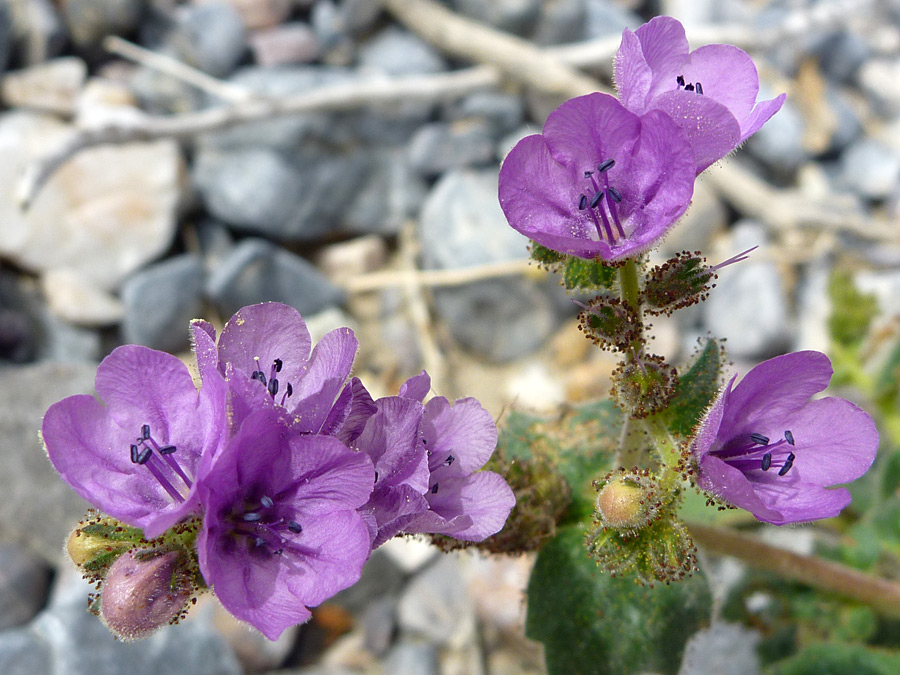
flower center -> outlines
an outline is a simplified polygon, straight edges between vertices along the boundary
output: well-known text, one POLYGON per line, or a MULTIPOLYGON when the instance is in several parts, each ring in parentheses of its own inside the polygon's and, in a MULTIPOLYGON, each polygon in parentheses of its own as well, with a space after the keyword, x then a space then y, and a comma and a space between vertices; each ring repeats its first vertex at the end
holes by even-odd
POLYGON ((177 449, 176 445, 168 445, 162 446, 152 437, 149 423, 141 426, 141 434, 130 447, 131 461, 135 464, 145 466, 165 490, 176 502, 181 503, 185 501, 192 486, 191 481, 173 456, 177 449))
POLYGON ((292 541, 297 539, 303 530, 301 524, 287 516, 287 509, 278 505, 272 498, 264 495, 257 501, 253 500, 246 502, 241 506, 234 508, 229 519, 233 525, 231 533, 246 538, 248 546, 251 550, 277 555, 282 555, 286 546, 292 541))
POLYGON ((793 451, 795 444, 794 436, 790 430, 785 430, 783 438, 774 442, 764 435, 759 433, 753 433, 737 437, 728 442, 720 449, 710 453, 734 467, 745 473, 759 469, 765 473, 777 467, 777 476, 785 476, 790 470, 796 457, 793 451))
POLYGON ((614 224, 619 238, 626 236, 619 217, 617 205, 622 201, 622 195, 617 189, 609 185, 608 171, 615 166, 615 159, 608 159, 596 166, 596 171, 592 170, 584 171, 584 177, 589 180, 591 185, 590 197, 583 193, 579 196, 578 209, 582 211, 588 211, 594 223, 601 242, 605 240, 612 245, 616 240, 616 236, 613 231, 612 224, 614 224))
POLYGON ((692 91, 698 94, 703 95, 703 88, 700 82, 690 83, 686 83, 685 79, 683 75, 678 75, 676 79, 678 89, 682 88, 687 91, 692 91))
MULTIPOLYGON (((269 394, 274 400, 280 389, 280 382, 276 375, 281 372, 283 366, 283 361, 277 358, 273 360, 268 377, 266 376, 261 367, 259 358, 255 357, 256 368, 251 375, 251 379, 258 380, 266 387, 269 394)), ((290 382, 287 382, 280 403, 283 406, 288 398, 292 396, 293 388, 290 382)))

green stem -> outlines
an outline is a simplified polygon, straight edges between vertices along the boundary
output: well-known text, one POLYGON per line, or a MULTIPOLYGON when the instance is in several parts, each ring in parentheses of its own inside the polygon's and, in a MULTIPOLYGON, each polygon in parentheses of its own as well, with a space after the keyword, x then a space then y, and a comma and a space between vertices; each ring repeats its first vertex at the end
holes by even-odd
POLYGON ((640 290, 637 263, 634 258, 629 258, 621 268, 619 268, 620 290, 622 299, 626 304, 637 312, 640 310, 640 290))
POLYGON ((688 529, 696 543, 710 552, 735 557, 753 567, 773 572, 784 578, 793 580, 817 589, 848 597, 866 604, 881 614, 893 617, 900 617, 900 584, 813 556, 800 555, 762 542, 758 538, 727 528, 688 523, 688 529))

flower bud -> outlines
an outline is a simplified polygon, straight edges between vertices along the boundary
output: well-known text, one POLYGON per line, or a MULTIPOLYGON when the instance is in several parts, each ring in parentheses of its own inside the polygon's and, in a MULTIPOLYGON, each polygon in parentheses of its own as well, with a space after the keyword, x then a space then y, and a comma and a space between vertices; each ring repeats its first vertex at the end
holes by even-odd
POLYGON ((642 297, 647 312, 653 314, 671 314, 674 310, 692 305, 706 299, 716 277, 715 269, 708 265, 705 257, 701 256, 699 252, 690 253, 683 251, 663 264, 655 267, 648 273, 642 293, 642 297))
POLYGON ((139 543, 145 541, 141 530, 127 525, 109 516, 102 516, 91 510, 87 515, 70 534, 66 544, 66 549, 71 561, 84 572, 85 576, 94 580, 101 580, 109 566, 123 553, 133 548, 139 543))
POLYGON ((662 357, 655 355, 644 355, 619 366, 613 374, 614 384, 613 393, 619 406, 633 417, 643 418, 666 408, 676 393, 678 378, 675 369, 666 363, 662 357))
POLYGON ((579 329, 597 345, 607 349, 623 351, 641 336, 641 322, 634 310, 617 298, 598 296, 589 302, 579 316, 579 329))
POLYGON ((185 606, 192 596, 194 589, 184 563, 186 557, 183 553, 172 551, 163 553, 135 550, 119 557, 111 566, 104 582, 100 602, 100 612, 108 628, 122 640, 141 639, 147 637, 163 625, 176 622, 182 617, 185 606))
POLYGON ((614 472, 603 481, 594 482, 598 490, 595 517, 598 521, 611 528, 635 531, 647 525, 657 517, 661 505, 659 483, 645 470, 634 469, 630 471, 621 470, 614 472))

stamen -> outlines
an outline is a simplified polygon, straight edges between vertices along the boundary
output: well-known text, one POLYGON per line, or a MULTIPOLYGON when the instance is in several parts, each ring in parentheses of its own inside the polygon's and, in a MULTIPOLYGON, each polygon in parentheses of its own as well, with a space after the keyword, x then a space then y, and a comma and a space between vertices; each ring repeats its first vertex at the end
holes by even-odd
POLYGON ((771 465, 772 458, 771 453, 764 453, 761 463, 761 467, 763 471, 768 471, 771 465))
POLYGON ((260 500, 262 507, 267 508, 271 508, 274 504, 273 500, 267 496, 263 496, 260 500))
POLYGON ((276 358, 273 363, 274 363, 276 373, 277 372, 281 372, 281 371, 283 367, 283 361, 280 359, 276 358))
POLYGON ((615 166, 615 160, 611 158, 601 163, 597 168, 597 171, 603 173, 609 170, 615 166))
POLYGON ((245 522, 260 522, 262 519, 262 514, 255 512, 247 512, 242 517, 245 522))
POLYGON ((437 483, 436 483, 432 486, 431 491, 432 494, 437 494, 439 488, 439 484, 437 483))
POLYGON ((586 178, 590 178, 593 174, 594 172, 589 170, 588 171, 584 171, 584 177, 586 178))
POLYGON ((131 461, 136 464, 145 465, 152 455, 152 449, 145 447, 141 451, 137 445, 131 445, 131 461))
POLYGON ((287 385, 286 391, 287 389, 287 397, 290 397, 292 394, 293 392, 293 388, 290 382, 287 385))
POLYGON ((700 82, 696 82, 695 85, 695 91, 696 93, 701 95, 703 94, 703 90, 702 86, 700 82))
POLYGON ((787 442, 792 446, 796 445, 795 444, 795 441, 792 433, 789 429, 784 432, 784 437, 787 442))
POLYGON ((792 467, 795 456, 793 453, 790 453, 784 464, 778 473, 778 476, 783 476, 788 473, 788 472, 792 467))
POLYGON ((761 445, 768 445, 770 439, 763 434, 755 433, 751 433, 750 438, 754 443, 761 445))
POLYGON ((622 200, 622 196, 620 192, 613 187, 609 187, 608 190, 611 199, 616 203, 620 203, 622 200))
POLYGON ((273 397, 277 394, 279 386, 279 382, 275 377, 269 380, 267 389, 272 397, 273 397))
POLYGON ((288 528, 292 533, 298 534, 302 532, 302 526, 296 521, 291 520, 288 524, 288 528))
POLYGON ((150 438, 150 428, 149 424, 143 424, 141 428, 141 433, 140 440, 146 440, 150 438))
POLYGON ((590 206, 592 209, 597 207, 603 198, 605 193, 601 190, 598 190, 594 195, 590 201, 590 206))
POLYGON ((583 194, 581 194, 578 204, 578 206, 579 210, 583 210, 587 208, 587 197, 583 194))
POLYGON ((173 445, 167 445, 159 448, 159 453, 165 456, 176 452, 177 447, 173 445))
POLYGON ((695 88, 693 84, 688 84, 683 88, 687 91, 694 91, 695 88))
POLYGON ((377 483, 379 478, 379 475, 377 471, 375 471, 374 474, 374 482, 377 483))
POLYGON ((452 454, 447 456, 447 460, 446 458, 445 462, 447 466, 451 466, 455 459, 452 454))
POLYGON ((678 75, 676 79, 676 81, 679 87, 684 87, 685 85, 685 79, 683 75, 678 75))

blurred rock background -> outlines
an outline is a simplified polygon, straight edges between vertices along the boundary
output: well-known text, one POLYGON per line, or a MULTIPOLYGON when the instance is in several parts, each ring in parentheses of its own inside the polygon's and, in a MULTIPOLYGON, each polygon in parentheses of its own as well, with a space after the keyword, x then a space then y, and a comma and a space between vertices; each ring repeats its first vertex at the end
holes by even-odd
MULTIPOLYGON (((85 608, 87 589, 61 554, 65 535, 86 507, 53 472, 36 437, 42 414, 52 402, 91 389, 96 363, 120 343, 139 343, 189 357, 188 320, 203 316, 221 325, 239 306, 267 300, 284 301, 302 311, 315 337, 343 324, 356 329, 362 346, 355 370, 376 395, 387 395, 423 367, 433 374, 435 391, 449 397, 476 396, 500 419, 509 405, 549 411, 561 403, 605 396, 616 360, 592 348, 576 330, 575 306, 553 279, 526 265, 526 241, 507 226, 496 200, 498 163, 518 138, 540 130, 547 103, 510 83, 451 97, 297 115, 147 142, 97 146, 76 154, 49 178, 26 211, 19 204, 23 175, 79 130, 144 123, 148 116, 177 116, 343 85, 360 87, 402 76, 436 76, 475 65, 430 45, 369 0, 0 0, 0 485, 6 497, 0 504, 0 673, 280 673, 505 674, 542 673, 541 647, 523 638, 523 596, 530 560, 439 555, 422 541, 394 541, 375 553, 361 582, 318 610, 313 621, 270 644, 207 601, 187 623, 142 643, 118 644, 85 608)), ((654 322, 654 350, 677 362, 688 357, 700 335, 721 335, 738 370, 789 349, 827 349, 828 280, 834 269, 851 269, 862 289, 876 293, 886 320, 900 312, 900 7, 894 2, 819 0, 444 0, 453 11, 545 46, 593 41, 613 47, 592 72, 607 79, 618 35, 659 13, 671 14, 707 41, 734 41, 755 56, 765 99, 787 90, 785 108, 739 151, 698 180, 693 206, 654 257, 699 248, 715 263, 758 244, 749 261, 723 270, 707 303, 654 322)))

